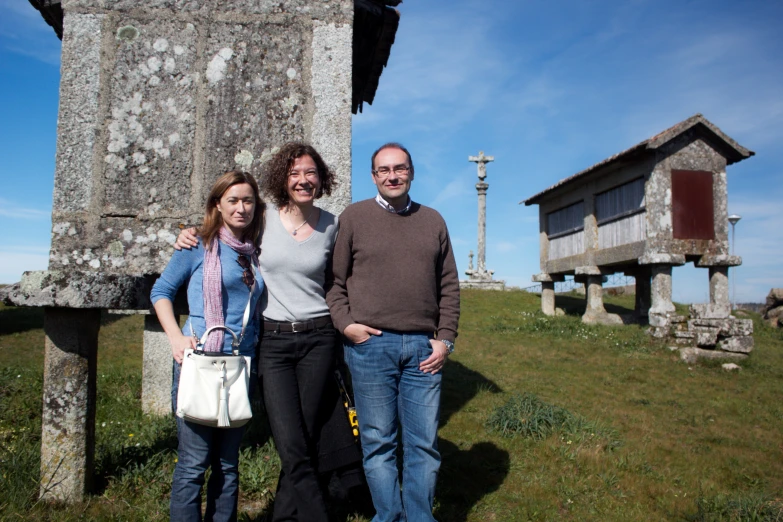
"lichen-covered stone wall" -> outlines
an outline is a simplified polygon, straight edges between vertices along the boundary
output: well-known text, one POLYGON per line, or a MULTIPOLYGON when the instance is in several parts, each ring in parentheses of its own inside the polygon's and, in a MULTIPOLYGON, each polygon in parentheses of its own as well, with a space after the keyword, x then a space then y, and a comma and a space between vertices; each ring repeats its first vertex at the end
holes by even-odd
POLYGON ((353 1, 294 0, 285 2, 258 0, 64 0, 65 13, 50 268, 62 274, 95 273, 138 276, 159 273, 165 267, 181 225, 200 223, 206 196, 213 181, 225 170, 238 167, 260 176, 262 164, 286 141, 303 140, 313 143, 338 176, 339 186, 331 198, 322 199, 320 205, 337 214, 350 203, 351 75, 353 1))

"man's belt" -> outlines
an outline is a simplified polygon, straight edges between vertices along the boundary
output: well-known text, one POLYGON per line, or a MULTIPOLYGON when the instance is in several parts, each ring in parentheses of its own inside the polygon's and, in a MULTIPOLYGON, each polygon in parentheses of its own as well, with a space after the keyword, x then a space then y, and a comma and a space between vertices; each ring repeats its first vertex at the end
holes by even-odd
POLYGON ((264 331, 270 331, 292 333, 298 333, 307 332, 315 329, 324 327, 332 323, 331 317, 328 315, 309 320, 296 322, 277 322, 264 320, 264 331))

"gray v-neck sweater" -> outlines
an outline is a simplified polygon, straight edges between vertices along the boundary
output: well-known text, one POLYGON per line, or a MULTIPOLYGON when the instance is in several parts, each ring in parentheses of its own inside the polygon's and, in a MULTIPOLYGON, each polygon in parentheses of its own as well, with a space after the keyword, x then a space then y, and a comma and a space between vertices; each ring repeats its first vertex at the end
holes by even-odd
POLYGON ((265 222, 261 245, 260 270, 266 286, 261 301, 263 317, 267 320, 283 322, 303 321, 330 314, 325 299, 325 288, 327 267, 331 257, 338 229, 337 217, 321 208, 318 222, 311 236, 300 242, 287 232, 281 222, 278 209, 270 206, 266 211, 265 222))

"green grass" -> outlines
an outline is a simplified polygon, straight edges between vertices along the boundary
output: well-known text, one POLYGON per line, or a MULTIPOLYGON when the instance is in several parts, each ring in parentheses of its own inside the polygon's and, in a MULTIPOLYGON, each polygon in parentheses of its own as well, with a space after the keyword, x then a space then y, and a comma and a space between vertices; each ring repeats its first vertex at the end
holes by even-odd
MULTIPOLYGON (((553 318, 540 315, 538 297, 522 292, 464 291, 462 298, 462 317, 457 349, 445 368, 439 445, 443 459, 436 498, 436 517, 443 521, 605 520, 762 521, 783 520, 783 335, 754 318, 756 347, 740 373, 726 373, 716 364, 686 365, 638 326, 611 327, 582 325, 583 297, 558 295, 558 306, 566 309, 566 316, 553 318)), ((149 420, 140 412, 141 317, 105 318, 101 331, 98 377, 96 493, 80 505, 66 506, 37 503, 43 349, 42 313, 38 310, 0 308, 0 518, 10 520, 165 520, 176 441, 171 419, 149 420)), ((266 521, 280 464, 261 421, 248 432, 241 455, 241 520, 266 521)), ((616 313, 629 313, 634 296, 607 297, 607 310, 616 313)), ((344 509, 339 512, 337 520, 367 520, 344 509)))

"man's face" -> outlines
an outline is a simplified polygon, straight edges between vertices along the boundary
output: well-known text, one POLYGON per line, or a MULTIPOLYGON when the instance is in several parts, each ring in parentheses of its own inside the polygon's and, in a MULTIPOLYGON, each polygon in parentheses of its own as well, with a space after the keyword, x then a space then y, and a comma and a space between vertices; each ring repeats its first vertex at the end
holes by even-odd
POLYGON ((373 182, 376 186, 379 193, 387 202, 394 206, 406 203, 413 177, 406 153, 398 148, 387 148, 382 150, 376 155, 373 167, 376 173, 372 175, 373 182))

